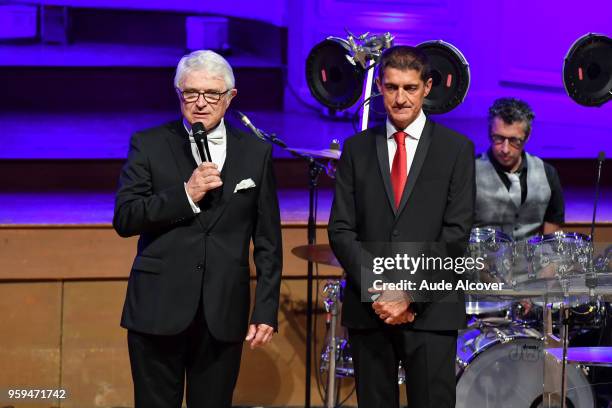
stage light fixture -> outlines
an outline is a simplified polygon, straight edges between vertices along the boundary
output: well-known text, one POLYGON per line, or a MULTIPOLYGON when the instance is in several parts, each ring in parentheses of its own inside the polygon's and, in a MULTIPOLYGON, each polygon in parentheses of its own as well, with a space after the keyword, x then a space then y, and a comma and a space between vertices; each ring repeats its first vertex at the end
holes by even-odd
POLYGON ((423 109, 426 113, 433 114, 439 114, 448 112, 455 108, 462 103, 466 96, 470 85, 470 77, 469 64, 463 55, 456 47, 449 43, 440 40, 424 42, 416 46, 420 49, 427 55, 430 63, 432 82, 432 88, 423 105, 423 109))
MULTIPOLYGON (((357 38, 349 33, 348 40, 337 37, 329 37, 313 47, 306 60, 306 80, 311 94, 319 103, 333 111, 345 110, 356 104, 362 98, 369 99, 372 89, 363 85, 367 75, 368 83, 372 82, 374 70, 372 69, 378 62, 383 51, 392 45, 393 38, 390 33, 378 36, 367 33, 357 38), (362 95, 365 87, 366 94, 362 95)), ((433 82, 432 90, 426 99, 423 108, 428 114, 437 114, 449 112, 463 102, 468 92, 470 81, 469 64, 461 52, 451 44, 440 40, 423 42, 417 46, 429 57, 433 82)), ((366 123, 367 115, 363 113, 363 119, 366 123)))
POLYGON ((316 100, 324 106, 336 110, 344 110, 355 104, 361 98, 365 73, 365 69, 356 63, 351 56, 351 48, 347 40, 336 37, 329 37, 313 47, 306 60, 306 80, 311 93, 316 100))
POLYGON ((601 106, 612 98, 612 38, 599 34, 589 33, 576 40, 565 57, 563 68, 563 81, 566 92, 577 103, 584 106, 601 106))

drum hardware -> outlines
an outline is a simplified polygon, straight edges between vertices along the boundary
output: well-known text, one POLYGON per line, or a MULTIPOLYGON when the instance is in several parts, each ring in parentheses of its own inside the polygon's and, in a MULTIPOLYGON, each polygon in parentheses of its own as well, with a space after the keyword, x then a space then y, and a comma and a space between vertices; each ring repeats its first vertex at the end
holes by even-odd
MULTIPOLYGON (((514 268, 513 277, 515 287, 522 285, 548 281, 557 281, 562 289, 564 298, 568 298, 573 278, 578 277, 586 278, 591 269, 592 255, 593 250, 590 237, 583 234, 559 231, 551 234, 536 236, 527 240, 525 250, 525 257, 527 265, 527 272, 526 280, 520 268, 514 268)), ((521 259, 520 254, 515 250, 515 254, 521 259)))
MULTIPOLYGON (((568 302, 572 328, 569 332, 570 340, 584 331, 599 329, 605 317, 606 311, 604 304, 601 300, 597 299, 596 301, 583 303, 578 301, 574 302, 568 302)), ((535 301, 529 303, 528 307, 525 306, 526 301, 514 303, 509 314, 509 318, 516 323, 526 326, 535 327, 540 325, 543 320, 543 311, 542 302, 535 301)), ((560 302, 553 302, 551 305, 552 317, 552 325, 553 329, 559 329, 561 325, 560 318, 560 302)))
MULTIPOLYGON (((336 335, 335 326, 340 303, 343 297, 344 280, 329 280, 323 289, 325 298, 324 300, 326 309, 329 313, 335 309, 335 315, 330 313, 328 322, 329 334, 327 337, 327 342, 322 348, 320 360, 320 371, 328 373, 328 386, 326 394, 326 407, 335 407, 329 399, 331 393, 335 399, 335 393, 328 390, 335 390, 335 385, 331 386, 331 382, 330 377, 343 378, 354 377, 354 369, 350 345, 345 336, 341 337, 336 335), (335 371, 335 375, 329 375, 335 371)), ((398 366, 398 385, 405 383, 405 372, 401 362, 398 366)))
MULTIPOLYGON (((548 328, 546 337, 533 327, 504 318, 489 318, 473 319, 467 330, 460 331, 457 346, 457 407, 490 406, 507 408, 522 407, 542 407, 552 401, 557 401, 560 407, 560 396, 554 390, 562 389, 548 386, 549 394, 543 393, 542 385, 546 377, 558 383, 562 368, 561 360, 548 355, 547 349, 561 346, 562 332, 559 338, 552 333, 552 313, 553 303, 547 302, 547 310, 550 314, 545 323, 548 328), (545 374, 544 364, 550 364, 545 374), (499 398, 500 404, 496 405, 495 398, 499 398)), ((594 405, 594 398, 583 367, 577 364, 568 364, 566 370, 568 385, 565 394, 568 407, 589 407, 594 405)), ((350 347, 345 338, 336 337, 336 377, 350 377, 354 376, 350 347)), ((330 347, 323 348, 321 369, 329 371, 330 347)), ((406 378, 401 366, 398 375, 398 383, 402 384, 406 378)), ((587 312, 592 312, 598 305, 588 306, 587 312)), ((568 348, 567 355, 573 357, 572 349, 568 348)), ((606 351, 598 351, 602 355, 606 351)))
POLYGON ((329 280, 324 287, 323 292, 325 297, 324 302, 328 317, 329 343, 328 349, 329 351, 328 362, 329 366, 327 387, 326 391, 325 404, 326 408, 334 408, 336 405, 336 375, 337 345, 336 331, 338 308, 338 300, 340 296, 341 285, 339 281, 335 280, 329 280))
POLYGON ((597 273, 601 273, 612 272, 612 244, 605 249, 603 254, 597 257, 594 263, 594 268, 597 273))
MULTIPOLYGON (((345 378, 354 376, 354 371, 350 346, 347 339, 344 337, 337 336, 335 342, 336 352, 336 361, 335 370, 337 378, 345 378)), ((330 372, 330 363, 331 348, 329 343, 322 348, 320 370, 322 372, 330 372)))
POLYGON ((325 168, 326 173, 330 178, 335 179, 335 175, 337 162, 340 158, 341 152, 339 141, 337 139, 333 139, 328 149, 316 149, 294 148, 288 149, 292 152, 317 159, 328 160, 325 168))
MULTIPOLYGON (((244 125, 248 127, 252 133, 259 138, 263 138, 268 142, 288 151, 294 156, 303 159, 308 163, 309 188, 309 212, 307 228, 307 234, 308 244, 312 245, 316 244, 316 214, 318 181, 321 174, 327 170, 327 166, 311 156, 289 150, 286 143, 274 134, 269 134, 261 129, 258 129, 244 114, 238 113, 244 125)), ((310 408, 310 392, 312 351, 313 329, 313 301, 312 297, 313 287, 313 279, 314 265, 312 261, 308 259, 307 270, 307 281, 306 298, 307 308, 306 325, 305 388, 305 407, 310 408)))
MULTIPOLYGON (((553 275, 544 277, 536 267, 536 279, 519 281, 519 285, 498 295, 521 299, 532 298, 541 298, 544 303, 531 303, 531 312, 538 315, 528 319, 518 313, 515 306, 506 311, 506 317, 473 317, 467 329, 460 331, 457 346, 457 407, 467 406, 524 407, 560 407, 564 397, 566 407, 589 407, 594 405, 594 396, 581 363, 592 364, 592 360, 601 365, 603 356, 612 354, 610 348, 587 347, 582 353, 598 354, 599 357, 576 357, 577 348, 567 347, 573 329, 579 328, 585 330, 600 325, 605 307, 601 301, 612 285, 612 274, 603 273, 598 275, 595 301, 589 302, 584 270, 581 265, 569 265, 568 269, 557 268, 563 260, 580 261, 575 255, 586 244, 575 235, 567 234, 562 239, 561 246, 565 252, 562 259, 553 250, 559 249, 559 243, 528 247, 526 241, 523 247, 532 249, 537 256, 550 254, 550 264, 554 266, 553 275), (567 281, 568 294, 558 289, 563 278, 567 281), (529 289, 532 283, 542 284, 533 289, 529 289), (544 324, 544 330, 536 329, 539 324, 544 324), (563 388, 561 378, 565 378, 567 382, 563 388)), ((335 336, 335 376, 339 378, 354 376, 350 346, 343 336, 335 336)), ((491 248, 508 259, 510 252, 497 237, 486 239, 481 235, 478 239, 483 245, 471 247, 471 253, 484 253, 491 248)), ((316 250, 311 247, 309 257, 329 264, 333 263, 327 249, 316 250)), ((330 372, 330 347, 328 343, 321 353, 321 370, 330 372)), ((405 374, 400 364, 398 375, 398 384, 405 382, 405 374)), ((598 262, 603 264, 610 251, 598 258, 598 262)), ((497 263, 492 254, 488 258, 491 263, 497 263)), ((584 252, 588 257, 591 252, 584 252)))
MULTIPOLYGON (((501 291, 517 298, 539 297, 538 292, 543 296, 545 307, 541 314, 511 324, 518 329, 544 324, 542 370, 535 370, 536 374, 543 373, 540 388, 533 401, 521 401, 515 406, 546 407, 592 407, 595 401, 583 367, 578 364, 612 365, 612 348, 586 347, 584 351, 568 347, 568 340, 577 326, 584 330, 591 327, 597 328, 605 317, 605 307, 601 304, 602 297, 610 293, 612 274, 607 273, 609 259, 608 252, 598 258, 594 267, 590 267, 593 256, 593 247, 588 236, 572 233, 559 233, 542 237, 529 243, 514 242, 513 258, 514 264, 511 278, 515 283, 510 291, 501 291), (589 285, 589 277, 594 271, 598 273, 593 285, 589 285), (526 261, 530 268, 518 269, 519 264, 526 261), (553 319, 555 309, 559 319, 558 326, 553 319), (559 338, 552 333, 554 328, 559 329, 559 338), (571 357, 572 364, 566 364, 571 357), (549 271, 543 271, 547 266, 549 271)), ((490 334, 472 342, 477 347, 484 347, 488 341, 496 341, 500 346, 513 343, 512 336, 503 328, 492 329, 481 322, 470 326, 487 330, 490 334)), ((511 402, 490 403, 492 397, 484 387, 481 400, 470 401, 464 406, 513 406, 511 402)), ((469 362, 458 358, 457 370, 468 373, 471 368, 469 362)), ((517 307, 513 306, 510 316, 517 321, 517 307)), ((460 381, 458 381, 458 408, 460 405, 460 381)), ((487 390, 497 390, 497 383, 487 390)), ((498 359, 490 364, 501 364, 498 359)), ((519 401, 521 396, 515 396, 519 401)), ((458 357, 460 352, 458 343, 458 357)))
MULTIPOLYGON (((533 247, 531 246, 526 246, 526 250, 527 270, 528 279, 536 279, 536 277, 535 268, 533 267, 534 261, 535 256, 533 247)), ((516 285, 516 281, 514 281, 515 283, 516 285)))
MULTIPOLYGON (((583 406, 573 404, 571 397, 572 384, 568 384, 572 369, 568 357, 573 350, 569 347, 570 331, 575 325, 575 318, 593 313, 593 324, 597 325, 602 315, 603 310, 598 302, 590 304, 586 302, 572 306, 566 297, 567 293, 563 293, 564 299, 559 305, 560 325, 559 337, 553 334, 553 314, 554 302, 550 302, 551 294, 544 293, 544 301, 545 307, 543 315, 543 322, 545 337, 545 351, 544 390, 541 401, 545 407, 561 407, 583 406), (579 311, 584 305, 588 305, 586 311, 579 311)), ((610 292, 610 277, 605 274, 601 277, 600 287, 590 288, 587 283, 586 275, 582 275, 582 286, 578 285, 579 280, 565 277, 565 281, 570 283, 572 296, 580 294, 584 296, 589 294, 596 289, 602 294, 610 292)), ((584 358, 573 357, 572 363, 599 364, 612 364, 612 359, 608 357, 612 355, 612 349, 608 348, 605 352, 599 352, 597 357, 584 358), (606 352, 608 356, 607 361, 602 360, 602 356, 605 357, 606 352)), ((586 347, 590 350, 597 349, 592 347, 586 347)), ((561 283, 561 278, 557 277, 561 283)))
MULTIPOLYGON (((307 307, 306 326, 305 377, 305 408, 310 408, 311 392, 311 372, 313 332, 313 298, 312 298, 314 274, 314 263, 309 259, 307 259, 307 277, 306 300, 307 307)), ((309 205, 307 231, 308 246, 315 246, 316 242, 316 216, 318 180, 323 171, 327 171, 327 166, 310 156, 295 152, 289 151, 295 156, 304 159, 308 164, 308 172, 309 182, 308 186, 309 196, 309 205)), ((275 138, 271 141, 278 145, 278 138, 275 138)), ((287 148, 285 144, 282 148, 287 148)))
POLYGON ((562 304, 561 310, 563 333, 563 340, 562 344, 563 346, 562 369, 561 379, 562 383, 561 392, 561 396, 562 406, 565 407, 566 405, 567 383, 566 379, 567 361, 567 353, 569 342, 570 313, 570 310, 563 305, 562 304))
MULTIPOLYGON (((492 228, 475 228, 471 230, 468 246, 468 256, 474 259, 478 258, 482 258, 486 264, 486 269, 482 271, 475 269, 467 272, 467 277, 476 282, 487 281, 502 282, 507 283, 511 269, 512 259, 512 239, 507 235, 492 228)), ((468 295, 466 299, 466 313, 470 315, 476 315, 480 316, 507 311, 511 305, 511 301, 490 301, 474 300, 468 295)))

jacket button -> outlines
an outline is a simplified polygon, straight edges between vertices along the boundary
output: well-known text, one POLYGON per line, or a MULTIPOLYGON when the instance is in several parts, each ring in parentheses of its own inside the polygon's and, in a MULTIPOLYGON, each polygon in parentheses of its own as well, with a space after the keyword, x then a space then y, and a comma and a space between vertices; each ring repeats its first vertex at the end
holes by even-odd
POLYGON ((399 231, 397 230, 393 230, 392 233, 393 236, 395 237, 399 236, 399 231))
POLYGON ((203 265, 201 264, 197 264, 196 268, 197 270, 201 270, 203 269, 203 265))

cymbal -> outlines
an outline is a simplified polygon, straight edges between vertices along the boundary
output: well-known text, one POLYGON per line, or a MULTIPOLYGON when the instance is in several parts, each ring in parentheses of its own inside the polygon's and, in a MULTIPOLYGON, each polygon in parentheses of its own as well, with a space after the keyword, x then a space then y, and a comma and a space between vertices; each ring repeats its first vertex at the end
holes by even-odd
POLYGON ((310 156, 314 158, 318 158, 331 159, 339 160, 341 154, 341 150, 335 149, 309 149, 295 148, 291 148, 288 150, 298 153, 310 156))
POLYGON ((319 244, 315 245, 306 245, 294 247, 291 251, 293 254, 302 259, 316 263, 327 265, 335 267, 341 267, 333 252, 328 244, 319 244))

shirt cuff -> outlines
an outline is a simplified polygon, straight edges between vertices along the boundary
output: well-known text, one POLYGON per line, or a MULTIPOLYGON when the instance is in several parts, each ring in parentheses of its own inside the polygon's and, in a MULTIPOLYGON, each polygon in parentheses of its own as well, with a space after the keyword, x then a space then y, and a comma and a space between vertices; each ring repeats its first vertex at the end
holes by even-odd
POLYGON ((197 204, 195 204, 189 195, 187 189, 187 185, 188 184, 184 183, 184 187, 187 198, 191 208, 195 214, 199 214, 201 211, 201 210, 197 204))

